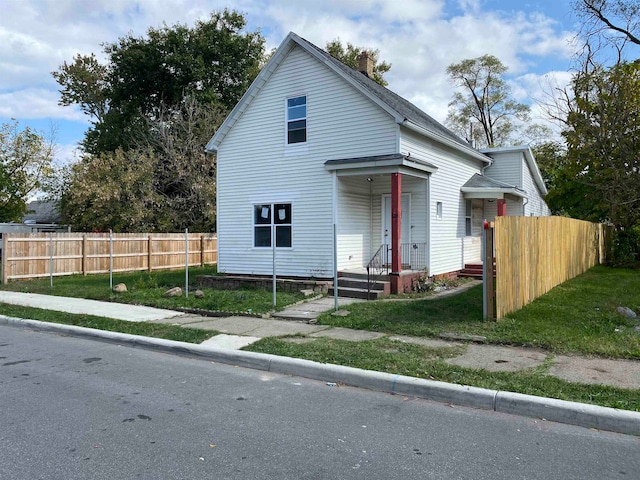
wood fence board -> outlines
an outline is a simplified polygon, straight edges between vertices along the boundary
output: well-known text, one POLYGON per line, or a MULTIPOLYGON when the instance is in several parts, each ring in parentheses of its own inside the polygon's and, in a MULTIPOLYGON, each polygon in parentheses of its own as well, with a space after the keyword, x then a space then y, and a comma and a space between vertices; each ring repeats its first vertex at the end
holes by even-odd
MULTIPOLYGON (((174 269, 185 267, 186 246, 185 233, 152 234, 142 233, 114 233, 110 240, 109 233, 85 233, 81 235, 74 233, 7 233, 3 234, 2 280, 3 284, 13 279, 39 278, 51 275, 92 274, 109 272, 111 259, 113 272, 174 269), (182 256, 183 262, 177 261, 182 256)), ((217 236, 213 234, 188 233, 188 255, 189 266, 200 266, 217 263, 217 236)))
POLYGON ((510 217, 496 217, 494 224, 496 263, 496 318, 500 319, 510 312, 516 311, 550 290, 557 285, 577 276, 597 264, 606 262, 610 255, 611 247, 612 227, 561 217, 510 217))

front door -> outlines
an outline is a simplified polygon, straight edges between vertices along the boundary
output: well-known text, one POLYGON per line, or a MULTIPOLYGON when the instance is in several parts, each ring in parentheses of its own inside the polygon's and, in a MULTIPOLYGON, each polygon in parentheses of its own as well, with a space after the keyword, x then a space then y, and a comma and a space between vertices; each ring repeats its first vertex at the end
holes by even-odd
MULTIPOLYGON (((385 246, 384 251, 387 251, 386 263, 391 264, 391 244, 392 240, 391 221, 391 195, 383 195, 382 206, 383 217, 382 242, 385 246)), ((401 231, 400 244, 411 242, 411 228, 410 221, 411 217, 410 210, 410 193, 402 193, 401 231)))

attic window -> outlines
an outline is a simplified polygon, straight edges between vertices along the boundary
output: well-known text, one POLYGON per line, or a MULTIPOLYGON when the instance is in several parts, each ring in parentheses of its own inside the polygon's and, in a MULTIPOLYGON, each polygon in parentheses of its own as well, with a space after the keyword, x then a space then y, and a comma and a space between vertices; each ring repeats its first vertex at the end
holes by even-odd
POLYGON ((305 143, 307 140, 307 128, 306 119, 307 117, 306 96, 297 96, 299 97, 288 98, 287 101, 286 113, 287 123, 287 144, 305 143))

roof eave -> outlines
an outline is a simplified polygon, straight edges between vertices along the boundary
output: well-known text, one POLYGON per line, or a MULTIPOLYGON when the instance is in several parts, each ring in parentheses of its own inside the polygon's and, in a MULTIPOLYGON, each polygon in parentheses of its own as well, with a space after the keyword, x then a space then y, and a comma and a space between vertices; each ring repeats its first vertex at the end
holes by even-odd
POLYGON ((466 146, 460 143, 456 142, 434 132, 428 130, 407 119, 403 119, 403 121, 399 123, 403 126, 420 134, 447 146, 463 152, 489 165, 493 163, 492 159, 470 146, 466 146))
POLYGON ((465 194, 465 198, 476 198, 491 199, 493 198, 500 199, 504 198, 504 195, 511 195, 522 198, 528 198, 525 191, 515 188, 494 188, 472 187, 461 187, 461 192, 465 194))

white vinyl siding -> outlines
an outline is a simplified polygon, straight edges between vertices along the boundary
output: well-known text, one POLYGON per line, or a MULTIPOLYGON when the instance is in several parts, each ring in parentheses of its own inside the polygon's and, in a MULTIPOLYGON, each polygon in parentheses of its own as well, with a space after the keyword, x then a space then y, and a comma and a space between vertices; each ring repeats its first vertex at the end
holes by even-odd
POLYGON ((522 165, 523 175, 523 188, 527 191, 528 201, 524 206, 524 210, 523 215, 528 216, 547 216, 551 215, 550 210, 542 197, 538 188, 533 178, 531 171, 527 162, 523 161, 522 165))
POLYGON ((506 184, 523 188, 522 167, 524 160, 523 152, 518 151, 513 152, 491 152, 490 155, 494 161, 491 166, 485 169, 484 174, 491 179, 506 183, 506 184))
POLYGON ((371 205, 366 178, 360 177, 346 177, 338 179, 338 216, 339 220, 338 229, 338 269, 351 269, 363 267, 368 261, 371 231, 370 227, 371 205))
MULTIPOLYGON (((296 46, 287 56, 251 102, 218 147, 217 161, 219 272, 269 275, 272 271, 271 249, 253 248, 253 204, 292 203, 293 229, 292 249, 277 250, 276 269, 278 275, 325 278, 333 276, 332 175, 324 167, 325 160, 395 153, 397 148, 397 125, 390 116, 327 67, 296 46), (290 151, 284 141, 286 124, 283 106, 285 99, 301 95, 306 95, 307 140, 304 150, 290 151)), ((341 236, 339 254, 347 244, 358 243, 348 231, 338 231, 341 236)), ((356 194, 346 200, 358 205, 358 211, 366 212, 356 194)), ((339 229, 345 226, 344 212, 341 207, 338 216, 339 229)), ((349 249, 344 254, 357 258, 349 249)))
POLYGON ((430 257, 429 274, 434 275, 460 270, 464 267, 465 259, 480 257, 480 243, 475 241, 475 237, 469 237, 469 241, 465 243, 465 201, 460 189, 474 174, 481 173, 482 163, 478 160, 468 157, 450 148, 437 146, 426 142, 424 138, 411 131, 401 128, 401 151, 433 164, 439 168, 430 178, 430 215, 433 220, 430 227, 430 257), (442 219, 437 219, 437 202, 442 202, 442 219))
MULTIPOLYGON (((516 200, 510 198, 507 201, 507 215, 522 216, 545 216, 550 215, 550 211, 540 193, 539 187, 535 182, 525 155, 522 151, 508 151, 504 152, 491 152, 490 154, 494 161, 492 165, 485 170, 485 175, 492 179, 504 182, 510 185, 516 186, 524 190, 528 198, 524 200, 520 198, 516 200)), ((489 205, 489 209, 486 214, 492 218, 496 215, 493 205, 489 205)))

